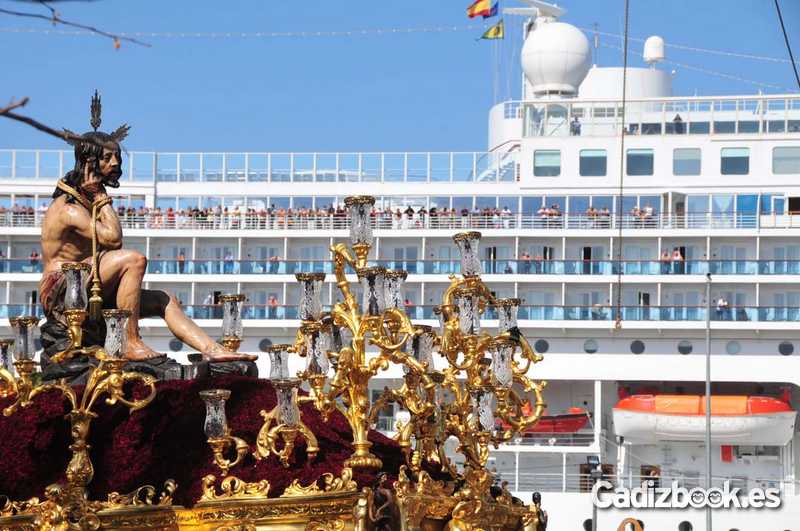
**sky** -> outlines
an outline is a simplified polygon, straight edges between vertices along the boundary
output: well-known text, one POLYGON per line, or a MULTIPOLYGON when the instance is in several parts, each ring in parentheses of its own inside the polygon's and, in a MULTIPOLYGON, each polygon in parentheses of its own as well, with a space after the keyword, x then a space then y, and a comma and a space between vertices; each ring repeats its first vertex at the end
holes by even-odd
MULTIPOLYGON (((484 22, 464 15, 470 0, 347 0, 225 0, 100 0, 93 2, 60 2, 55 4, 62 17, 113 32, 302 32, 455 27, 455 31, 305 37, 189 38, 141 37, 153 46, 148 48, 125 43, 117 51, 109 40, 97 36, 42 33, 50 23, 0 14, 0 101, 29 96, 30 102, 23 112, 50 125, 80 132, 87 130, 90 95, 98 88, 104 101, 103 129, 112 130, 125 121, 133 127, 125 145, 127 150, 196 151, 453 151, 486 149, 488 110, 494 102, 519 96, 520 17, 506 16, 507 40, 500 42, 478 41, 484 22)), ((641 39, 656 33, 669 43, 787 59, 788 55, 772 0, 630 0, 630 35, 641 39)), ((797 90, 789 62, 767 62, 666 48, 668 60, 797 90)), ((580 27, 618 34, 622 32, 624 0, 564 0, 559 4, 569 11, 562 20, 580 27)), ((746 94, 775 90, 698 72, 681 66, 663 65, 673 71, 675 95, 746 94)), ((0 118, 0 149, 60 148, 65 144, 23 125, 0 118)), ((780 0, 796 59, 800 54, 800 0, 780 0)), ((601 67, 621 65, 620 40, 601 36, 596 60, 601 67)), ((0 8, 47 13, 41 7, 18 1, 0 0, 0 8)), ((640 42, 632 41, 631 66, 642 66, 640 42)), ((503 7, 520 6, 515 0, 500 0, 503 7)))

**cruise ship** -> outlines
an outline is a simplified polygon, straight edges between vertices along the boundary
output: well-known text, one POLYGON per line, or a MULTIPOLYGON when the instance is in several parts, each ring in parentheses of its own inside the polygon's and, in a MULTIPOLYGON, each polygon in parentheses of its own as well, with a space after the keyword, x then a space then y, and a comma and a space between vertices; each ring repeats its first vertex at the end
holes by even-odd
MULTIPOLYGON (((635 487, 646 481, 689 488, 704 485, 706 455, 704 395, 707 347, 710 343, 712 406, 711 454, 714 485, 780 489, 780 508, 714 510, 713 530, 800 531, 800 441, 795 420, 800 397, 800 94, 675 97, 670 72, 663 69, 665 41, 654 35, 644 44, 645 67, 627 67, 623 102, 623 67, 593 65, 589 38, 566 20, 564 10, 528 1, 508 19, 524 25, 520 55, 523 74, 519 99, 496 104, 488 112, 488 147, 482 152, 218 153, 128 152, 121 186, 113 195, 125 229, 124 245, 148 256, 146 287, 171 291, 204 328, 219 336, 221 314, 215 301, 222 292, 246 294, 244 351, 258 353, 274 343, 290 343, 298 326, 296 272, 332 272, 329 247, 348 238, 344 196, 376 195, 374 263, 408 271, 404 307, 415 322, 438 326, 433 310, 460 264, 452 234, 465 230, 480 230, 484 279, 497 296, 523 298, 518 325, 545 360, 532 368, 530 376, 548 381, 546 416, 534 429, 492 452, 491 465, 514 493, 525 501, 537 490, 555 531, 591 529, 593 510, 590 490, 598 475, 618 486, 635 487)), ((0 149, 0 296, 2 317, 38 311, 40 223, 56 182, 74 164, 70 151, 14 149, 0 149)), ((649 530, 706 530, 704 510, 600 509, 596 529, 615 530, 623 517, 634 516, 649 530)), ((161 320, 145 320, 141 329, 148 344, 185 363, 189 348, 171 336, 161 320)), ((402 371, 394 366, 373 382, 375 394, 402 381, 402 371)), ((400 412, 389 405, 379 416, 377 428, 390 433, 400 412)), ((335 279, 328 274, 323 303, 336 302, 335 279)), ((263 355, 258 364, 266 375, 269 361, 263 355)))

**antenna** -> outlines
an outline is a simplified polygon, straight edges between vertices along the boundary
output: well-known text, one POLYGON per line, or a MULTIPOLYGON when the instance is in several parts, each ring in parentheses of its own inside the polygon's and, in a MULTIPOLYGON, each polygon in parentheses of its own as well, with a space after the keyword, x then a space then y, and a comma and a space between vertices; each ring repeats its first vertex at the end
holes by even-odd
POLYGON ((528 16, 534 18, 540 17, 556 19, 562 16, 566 13, 565 9, 561 8, 556 5, 538 0, 518 0, 529 5, 528 7, 512 8, 504 8, 503 13, 511 15, 528 16))

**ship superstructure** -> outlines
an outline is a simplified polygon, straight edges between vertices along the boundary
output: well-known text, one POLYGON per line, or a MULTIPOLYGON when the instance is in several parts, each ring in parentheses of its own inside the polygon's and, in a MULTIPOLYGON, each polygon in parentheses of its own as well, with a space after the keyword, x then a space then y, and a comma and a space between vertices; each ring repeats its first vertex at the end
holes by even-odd
MULTIPOLYGON (((524 78, 520 100, 499 103, 490 110, 488 150, 474 153, 127 153, 122 187, 113 192, 125 230, 125 245, 148 256, 146 287, 171 291, 205 329, 220 330, 219 293, 244 293, 247 297, 244 351, 263 352, 270 344, 290 342, 298 325, 296 272, 332 272, 328 248, 347 238, 346 217, 340 207, 346 195, 376 195, 374 262, 408 271, 405 310, 418 322, 438 326, 433 309, 460 263, 451 234, 465 229, 482 231, 483 278, 498 296, 522 298, 519 326, 545 359, 531 374, 547 381, 548 416, 534 431, 493 453, 494 467, 520 498, 540 490, 554 529, 580 529, 591 516, 591 468, 600 462, 604 477, 620 485, 635 486, 648 479, 690 487, 702 484, 705 468, 703 392, 707 326, 711 335, 713 394, 712 453, 715 484, 728 480, 741 487, 774 486, 782 490, 781 510, 715 512, 715 529, 799 529, 798 442, 794 411, 800 399, 800 98, 789 94, 712 97, 673 97, 670 74, 657 67, 664 56, 664 41, 654 36, 645 45, 646 68, 628 68, 624 122, 621 86, 622 68, 592 66, 589 41, 580 30, 557 19, 564 13, 533 4, 516 12, 528 16, 521 56, 524 78)), ((69 151, 17 150, 0 150, 1 316, 37 311, 39 224, 56 182, 73 163, 69 151)), ((600 511, 600 529, 608 529, 624 515, 635 513, 650 529, 704 529, 702 511, 600 511)), ((183 362, 188 351, 158 320, 146 320, 142 329, 146 342, 183 362)), ((390 432, 399 413, 390 407, 379 417, 378 428, 390 432)), ((399 382, 402 375, 389 372, 374 393, 399 382)), ((333 303, 334 279, 329 274, 324 303, 333 303)))

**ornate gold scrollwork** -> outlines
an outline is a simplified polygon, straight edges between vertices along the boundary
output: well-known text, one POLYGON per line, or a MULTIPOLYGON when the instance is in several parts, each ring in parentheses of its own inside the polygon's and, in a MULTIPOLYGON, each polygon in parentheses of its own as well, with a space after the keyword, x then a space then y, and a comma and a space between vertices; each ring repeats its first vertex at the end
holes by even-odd
POLYGON ((263 480, 256 482, 248 483, 234 476, 228 476, 223 479, 220 484, 221 493, 218 494, 216 490, 216 477, 213 475, 207 475, 202 480, 202 495, 199 502, 208 502, 224 500, 233 500, 267 498, 270 488, 270 484, 267 480, 263 480))

